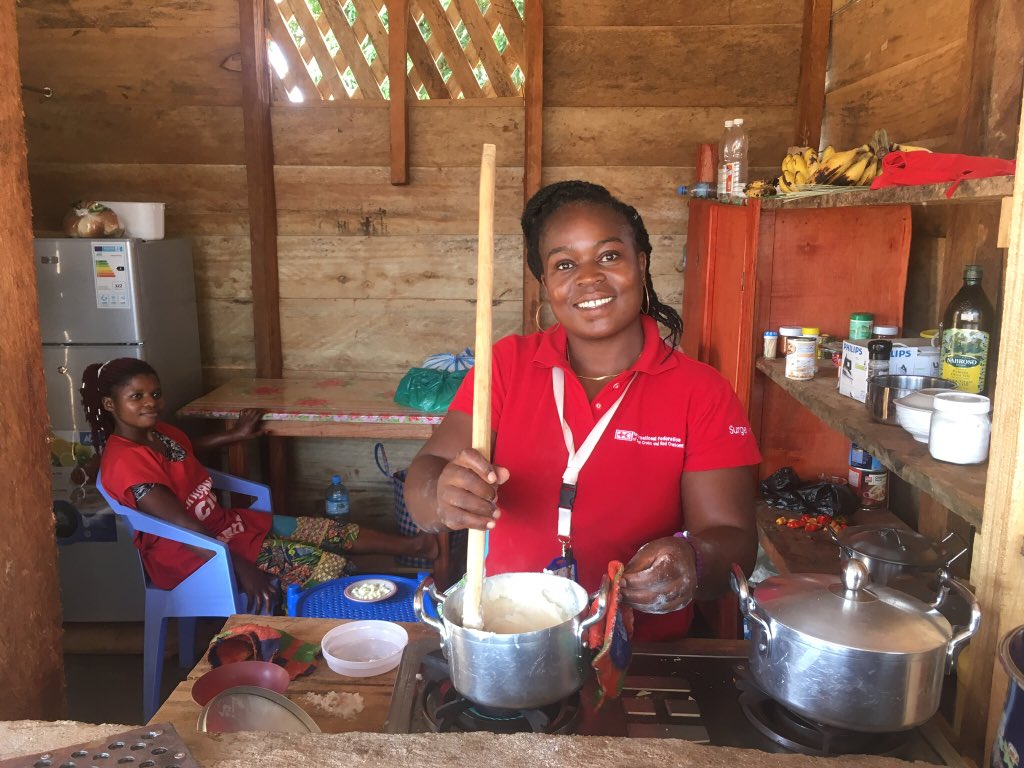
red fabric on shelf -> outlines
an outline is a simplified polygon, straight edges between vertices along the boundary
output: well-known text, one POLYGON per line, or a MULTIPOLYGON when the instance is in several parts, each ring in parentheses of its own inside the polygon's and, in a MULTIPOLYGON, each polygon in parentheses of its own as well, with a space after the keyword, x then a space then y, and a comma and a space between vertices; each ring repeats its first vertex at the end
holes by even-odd
POLYGON ((1015 174, 1015 161, 997 158, 917 151, 913 152, 889 152, 883 157, 883 172, 872 181, 871 190, 892 186, 909 186, 953 182, 946 191, 947 198, 952 197, 961 180, 1015 174))

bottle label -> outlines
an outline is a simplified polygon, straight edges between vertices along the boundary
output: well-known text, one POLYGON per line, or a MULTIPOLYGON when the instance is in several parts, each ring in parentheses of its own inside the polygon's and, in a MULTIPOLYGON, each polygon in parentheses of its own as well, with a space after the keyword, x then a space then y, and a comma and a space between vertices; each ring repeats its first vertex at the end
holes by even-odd
POLYGON ((989 340, 989 333, 977 330, 961 329, 948 329, 943 332, 942 347, 942 377, 955 383, 957 390, 977 394, 984 389, 989 340))
POLYGON ((735 189, 737 177, 737 163, 725 163, 724 165, 725 195, 732 195, 735 193, 735 189))

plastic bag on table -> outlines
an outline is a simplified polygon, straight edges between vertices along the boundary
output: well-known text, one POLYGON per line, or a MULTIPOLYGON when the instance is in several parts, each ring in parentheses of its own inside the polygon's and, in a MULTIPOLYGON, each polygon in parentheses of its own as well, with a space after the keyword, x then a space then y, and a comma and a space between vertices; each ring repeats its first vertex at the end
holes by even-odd
POLYGON ((859 506, 859 501, 854 493, 848 486, 822 480, 803 482, 791 467, 783 467, 762 481, 760 485, 762 496, 769 506, 811 514, 824 514, 834 517, 838 515, 851 515, 859 506))
POLYGON ((398 385, 394 398, 396 403, 427 412, 441 412, 446 411, 466 374, 467 370, 449 371, 432 368, 412 368, 407 372, 398 385))

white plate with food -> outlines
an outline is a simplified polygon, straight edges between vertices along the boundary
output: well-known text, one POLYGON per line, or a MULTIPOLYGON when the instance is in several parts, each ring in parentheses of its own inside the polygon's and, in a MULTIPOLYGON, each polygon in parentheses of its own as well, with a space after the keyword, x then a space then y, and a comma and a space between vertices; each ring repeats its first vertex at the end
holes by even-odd
POLYGON ((395 582, 387 579, 379 578, 367 578, 352 582, 344 591, 345 597, 356 602, 365 603, 374 603, 388 599, 397 592, 397 586, 395 582))

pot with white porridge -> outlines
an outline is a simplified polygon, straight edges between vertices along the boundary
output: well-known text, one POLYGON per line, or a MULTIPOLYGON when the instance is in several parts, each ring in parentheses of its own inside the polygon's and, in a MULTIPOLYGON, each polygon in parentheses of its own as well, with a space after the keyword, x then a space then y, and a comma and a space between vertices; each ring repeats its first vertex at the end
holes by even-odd
POLYGON ((449 664, 452 683, 457 691, 477 704, 502 709, 526 709, 540 707, 556 702, 580 689, 590 670, 590 653, 585 644, 585 631, 603 618, 606 610, 607 586, 597 596, 597 610, 588 617, 591 598, 583 588, 569 579, 546 573, 507 573, 484 578, 481 603, 483 630, 462 627, 463 585, 444 595, 439 594, 431 578, 424 579, 415 593, 414 603, 417 617, 440 632, 442 649, 449 664), (424 593, 436 602, 440 622, 424 611, 424 593))

